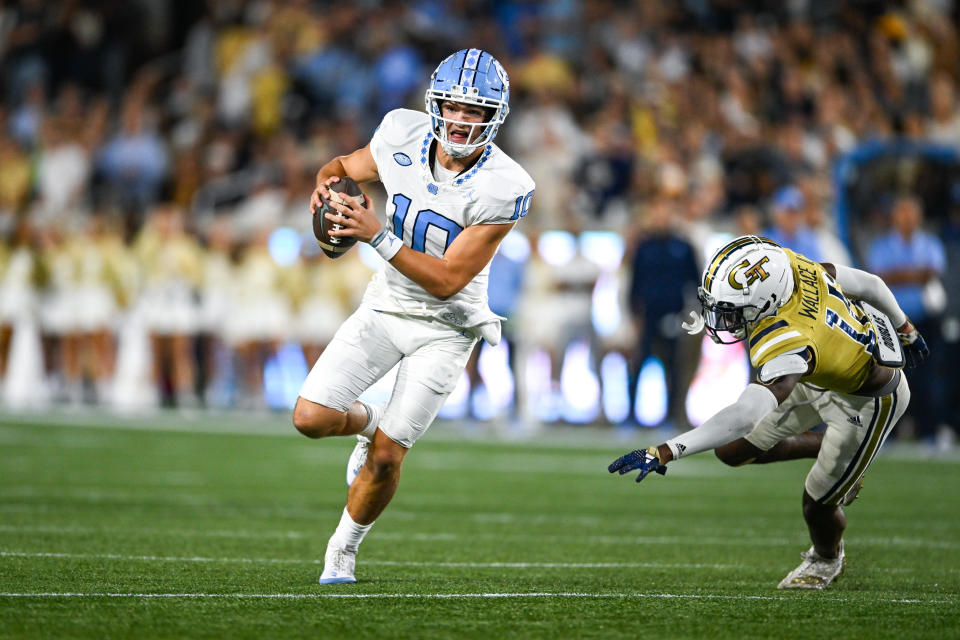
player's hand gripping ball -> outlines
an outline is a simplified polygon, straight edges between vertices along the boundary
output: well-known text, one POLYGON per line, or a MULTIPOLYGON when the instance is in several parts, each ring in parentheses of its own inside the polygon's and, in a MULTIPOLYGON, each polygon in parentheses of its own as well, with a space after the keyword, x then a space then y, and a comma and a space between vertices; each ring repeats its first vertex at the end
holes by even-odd
MULTIPOLYGON (((327 213, 339 214, 330 205, 330 200, 320 195, 320 206, 314 208, 313 223, 313 230, 318 243, 326 255, 331 258, 338 258, 345 254, 357 241, 355 237, 337 236, 330 236, 329 232, 335 229, 339 230, 343 227, 326 217, 327 213)), ((341 177, 339 181, 331 183, 327 187, 332 199, 345 204, 341 194, 360 198, 362 204, 366 205, 366 198, 356 181, 348 177, 341 177)))

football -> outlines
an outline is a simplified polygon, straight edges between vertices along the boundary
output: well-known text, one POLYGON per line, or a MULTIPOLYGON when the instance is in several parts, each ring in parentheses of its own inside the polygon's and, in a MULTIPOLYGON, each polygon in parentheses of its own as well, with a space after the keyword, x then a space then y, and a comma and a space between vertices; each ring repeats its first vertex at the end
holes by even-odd
MULTIPOLYGON (((331 207, 329 199, 321 198, 321 207, 316 207, 313 217, 313 228, 315 236, 320 247, 327 256, 334 259, 342 256, 358 241, 354 238, 330 236, 328 232, 342 227, 327 218, 325 214, 329 212, 338 213, 331 207)), ((345 202, 338 194, 344 194, 355 197, 359 196, 366 205, 366 198, 359 186, 354 180, 348 177, 341 177, 339 181, 332 184, 328 187, 332 198, 341 203, 345 202)))

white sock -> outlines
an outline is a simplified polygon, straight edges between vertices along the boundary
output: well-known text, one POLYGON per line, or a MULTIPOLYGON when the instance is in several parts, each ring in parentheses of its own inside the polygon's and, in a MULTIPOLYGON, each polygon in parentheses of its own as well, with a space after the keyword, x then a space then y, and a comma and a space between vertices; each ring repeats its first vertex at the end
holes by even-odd
POLYGON ((341 519, 337 528, 330 540, 330 543, 343 548, 349 551, 356 552, 361 542, 374 523, 363 525, 357 524, 351 517, 345 506, 341 519))
POLYGON ((362 401, 358 401, 367 411, 368 418, 364 428, 358 433, 372 441, 383 413, 382 407, 373 405, 362 401))

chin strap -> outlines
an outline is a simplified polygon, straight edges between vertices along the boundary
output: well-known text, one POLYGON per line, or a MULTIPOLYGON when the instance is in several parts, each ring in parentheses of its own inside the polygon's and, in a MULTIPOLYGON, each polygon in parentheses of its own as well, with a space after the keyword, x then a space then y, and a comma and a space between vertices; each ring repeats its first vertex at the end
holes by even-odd
POLYGON ((478 147, 471 148, 460 145, 455 145, 446 141, 440 140, 438 137, 439 142, 446 153, 450 156, 457 159, 465 158, 475 151, 478 147))
POLYGON ((705 321, 701 313, 696 311, 690 311, 690 322, 682 322, 681 327, 691 335, 695 335, 701 332, 705 325, 705 321))

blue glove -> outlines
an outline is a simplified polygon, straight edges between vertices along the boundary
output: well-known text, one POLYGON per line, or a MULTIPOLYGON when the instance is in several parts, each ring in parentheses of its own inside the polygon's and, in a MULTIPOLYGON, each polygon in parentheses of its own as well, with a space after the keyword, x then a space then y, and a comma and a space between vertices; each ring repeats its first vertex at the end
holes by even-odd
POLYGON ((929 354, 929 349, 925 341, 911 322, 909 320, 896 330, 903 349, 905 360, 905 366, 908 368, 914 368, 921 364, 929 354))
POLYGON ((637 469, 641 472, 636 478, 636 482, 640 482, 651 472, 655 472, 661 475, 665 475, 667 470, 666 465, 661 463, 659 457, 659 453, 657 447, 651 446, 646 450, 635 450, 619 458, 609 465, 608 470, 611 473, 617 472, 621 475, 637 469))

